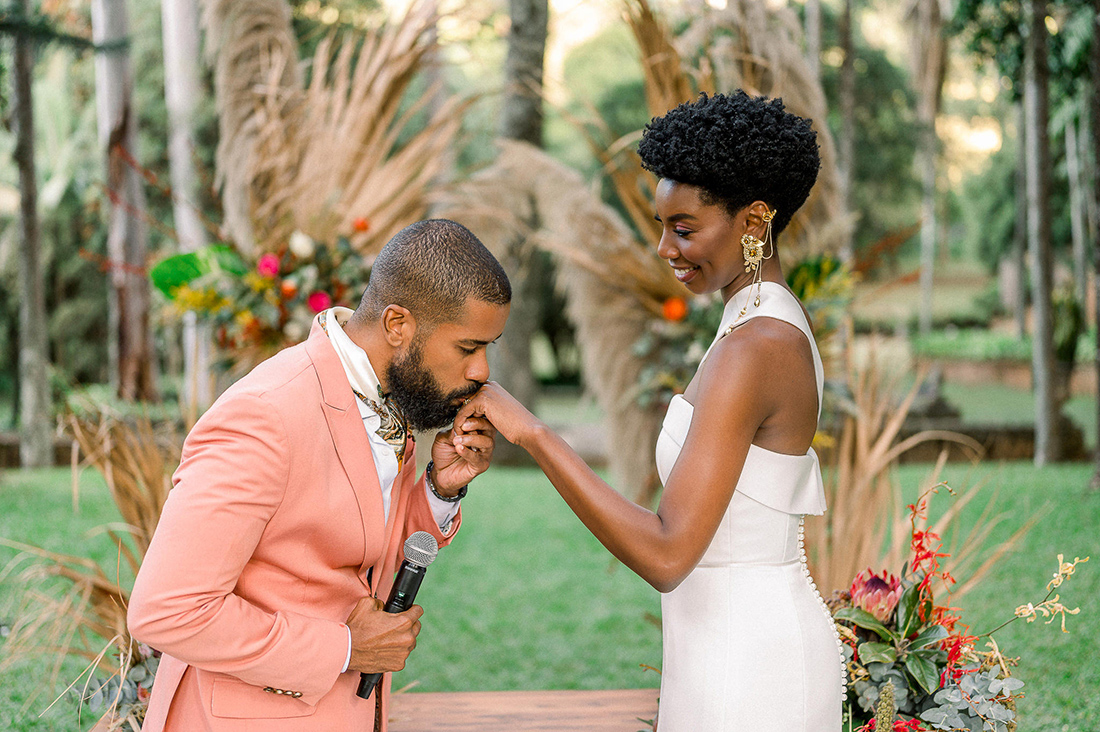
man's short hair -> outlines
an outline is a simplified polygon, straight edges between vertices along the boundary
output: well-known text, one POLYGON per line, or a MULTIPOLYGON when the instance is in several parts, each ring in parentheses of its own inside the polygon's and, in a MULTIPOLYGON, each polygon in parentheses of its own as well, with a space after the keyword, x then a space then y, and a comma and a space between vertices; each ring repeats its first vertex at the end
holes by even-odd
POLYGON ((416 222, 401 230, 383 248, 373 264, 368 283, 356 315, 370 321, 378 320, 388 305, 399 305, 409 310, 420 326, 429 330, 441 323, 457 320, 463 313, 466 302, 471 298, 496 305, 507 305, 511 299, 511 287, 503 267, 475 235, 462 225, 448 219, 432 219, 416 222))

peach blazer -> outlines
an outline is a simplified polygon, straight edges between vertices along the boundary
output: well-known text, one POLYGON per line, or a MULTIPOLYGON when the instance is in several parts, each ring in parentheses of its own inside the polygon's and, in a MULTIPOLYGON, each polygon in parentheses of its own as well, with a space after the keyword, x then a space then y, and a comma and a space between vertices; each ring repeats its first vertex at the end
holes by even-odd
MULTIPOLYGON (((374 730, 374 698, 366 702, 355 697, 359 673, 341 673, 347 651, 346 619, 358 601, 369 595, 387 598, 405 537, 417 530, 428 530, 444 546, 459 526, 457 516, 447 537, 441 535, 415 470, 414 444, 409 444, 403 469, 394 484, 388 523, 384 519, 381 491, 356 399, 329 339, 315 321, 308 340, 267 360, 225 392, 189 432, 161 519, 137 577, 127 613, 132 636, 163 652, 143 730, 147 732, 280 732, 374 730)), ((382 700, 384 721, 390 680, 387 673, 382 700)))

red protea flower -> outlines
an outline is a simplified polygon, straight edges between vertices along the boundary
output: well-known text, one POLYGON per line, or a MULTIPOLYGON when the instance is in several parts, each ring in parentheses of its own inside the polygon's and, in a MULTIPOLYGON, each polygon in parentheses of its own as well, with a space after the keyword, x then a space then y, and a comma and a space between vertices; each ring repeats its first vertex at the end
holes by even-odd
POLYGON ((853 605, 866 611, 884 623, 888 622, 900 598, 902 591, 900 580, 885 570, 880 577, 869 568, 858 573, 851 586, 850 591, 853 605))

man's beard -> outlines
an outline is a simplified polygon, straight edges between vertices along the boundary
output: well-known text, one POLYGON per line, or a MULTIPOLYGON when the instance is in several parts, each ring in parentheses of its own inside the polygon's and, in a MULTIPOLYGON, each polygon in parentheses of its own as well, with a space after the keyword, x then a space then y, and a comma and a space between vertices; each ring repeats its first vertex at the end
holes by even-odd
POLYGON ((404 357, 396 358, 387 367, 386 373, 390 399, 406 421, 409 428, 415 431, 437 430, 451 423, 461 407, 460 400, 470 397, 480 389, 480 384, 472 384, 465 388, 445 393, 432 373, 423 364, 422 348, 414 342, 404 357))

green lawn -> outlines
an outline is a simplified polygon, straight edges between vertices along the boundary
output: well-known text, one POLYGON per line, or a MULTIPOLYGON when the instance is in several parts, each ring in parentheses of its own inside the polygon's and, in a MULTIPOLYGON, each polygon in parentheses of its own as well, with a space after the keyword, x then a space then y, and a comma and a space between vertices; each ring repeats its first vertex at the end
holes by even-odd
MULTIPOLYGON (((464 526, 454 545, 441 552, 418 599, 426 610, 419 646, 395 684, 415 684, 418 691, 655 687, 660 679, 640 666, 660 664, 660 631, 650 618, 659 614, 659 596, 635 576, 616 564, 571 514, 539 472, 525 468, 495 468, 476 482, 464 504, 464 526)), ((1057 625, 1016 623, 997 634, 1003 650, 1022 659, 1018 674, 1026 682, 1022 730, 1051 731, 1100 729, 1100 672, 1096 640, 1100 632, 1100 539, 1100 494, 1085 492, 1091 469, 1083 465, 1060 466, 1038 471, 1026 464, 987 465, 979 469, 1000 492, 999 508, 1009 516, 992 538, 1003 538, 1048 502, 1055 509, 989 577, 987 581, 963 601, 964 619, 981 632, 1007 618, 1018 604, 1040 600, 1058 554, 1094 556, 1061 590, 1067 606, 1082 606, 1081 614, 1068 620, 1071 633, 1063 636, 1057 625)), ((105 537, 85 537, 88 528, 117 519, 101 481, 86 473, 80 516, 73 516, 68 471, 5 472, 0 478, 0 535, 91 555, 113 568, 115 553, 105 537)), ((75 729, 75 707, 64 702, 38 721, 33 715, 49 702, 44 696, 29 713, 20 712, 22 701, 43 680, 39 668, 27 667, 0 680, 0 729, 16 732, 75 729)), ((907 492, 912 492, 927 468, 907 465, 900 473, 907 492)), ((952 467, 947 474, 954 486, 973 482, 963 467, 952 467)), ((967 510, 970 522, 980 513, 980 499, 967 510)), ((0 563, 14 555, 0 548, 0 563)))

